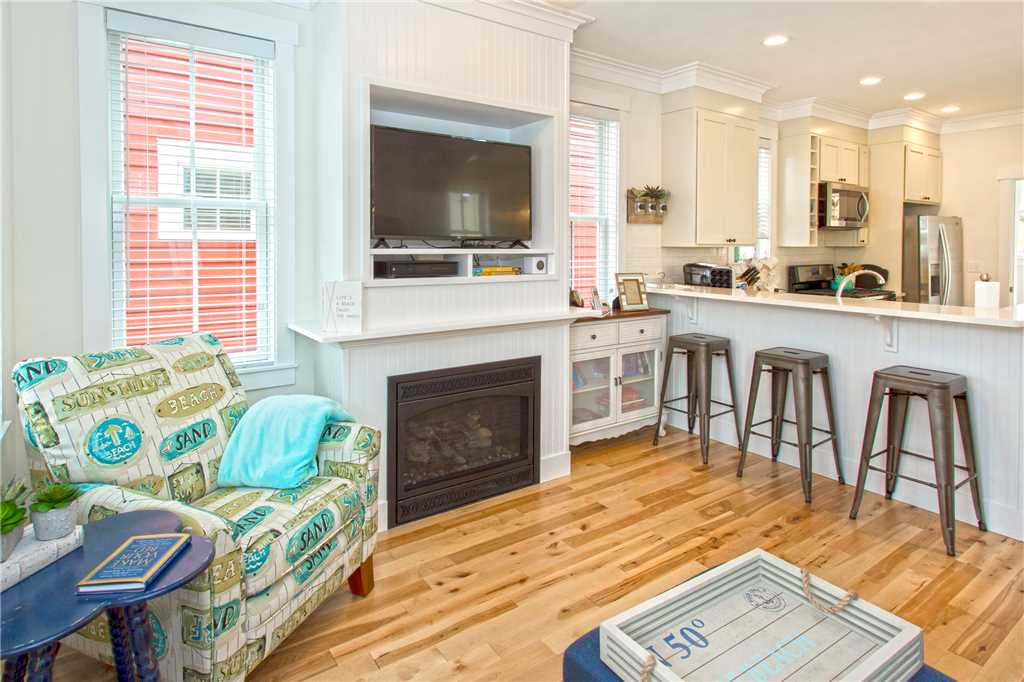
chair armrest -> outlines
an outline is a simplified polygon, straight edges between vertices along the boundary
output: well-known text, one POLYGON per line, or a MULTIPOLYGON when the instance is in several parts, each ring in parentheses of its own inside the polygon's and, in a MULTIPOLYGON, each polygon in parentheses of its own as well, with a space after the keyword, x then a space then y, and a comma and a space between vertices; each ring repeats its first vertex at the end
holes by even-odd
POLYGON ((317 462, 320 475, 340 477, 350 480, 356 485, 365 509, 365 517, 363 525, 363 552, 364 560, 373 550, 378 525, 377 520, 379 454, 382 435, 378 429, 355 422, 329 423, 325 428, 317 452, 317 462))
POLYGON ((231 551, 235 546, 232 536, 232 528, 228 521, 210 512, 177 501, 161 499, 139 491, 110 484, 79 483, 74 485, 84 493, 77 503, 77 522, 82 524, 125 512, 148 510, 164 510, 174 513, 181 520, 183 532, 208 537, 214 542, 216 555, 220 555, 231 551))

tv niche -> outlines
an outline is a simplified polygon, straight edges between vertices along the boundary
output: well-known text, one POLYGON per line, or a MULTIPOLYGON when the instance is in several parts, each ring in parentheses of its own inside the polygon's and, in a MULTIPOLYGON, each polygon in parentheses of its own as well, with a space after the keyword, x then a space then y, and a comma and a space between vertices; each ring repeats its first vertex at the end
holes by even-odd
POLYGON ((460 242, 490 242, 498 245, 507 242, 517 245, 532 238, 531 186, 531 147, 527 145, 489 141, 375 125, 371 129, 371 234, 378 244, 383 240, 452 240, 460 242))

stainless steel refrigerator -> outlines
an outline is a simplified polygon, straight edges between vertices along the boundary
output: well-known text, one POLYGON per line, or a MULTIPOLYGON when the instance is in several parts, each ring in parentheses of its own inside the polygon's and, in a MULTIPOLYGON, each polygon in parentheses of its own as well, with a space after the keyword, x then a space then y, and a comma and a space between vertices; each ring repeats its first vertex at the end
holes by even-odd
POLYGON ((963 305, 964 298, 963 289, 963 234, 961 217, 920 215, 912 213, 904 216, 903 245, 903 286, 906 301, 947 305, 963 305))

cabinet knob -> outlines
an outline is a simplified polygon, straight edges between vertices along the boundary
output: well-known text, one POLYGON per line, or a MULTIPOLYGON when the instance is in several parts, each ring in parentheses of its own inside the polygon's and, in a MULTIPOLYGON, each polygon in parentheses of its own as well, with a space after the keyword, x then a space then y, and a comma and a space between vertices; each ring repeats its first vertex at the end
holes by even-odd
POLYGON ((644 334, 645 333, 645 329, 641 328, 639 331, 640 334, 644 334))
POLYGON ((597 339, 597 335, 595 334, 591 334, 590 336, 591 340, 595 340, 597 339))
POLYGON ((923 196, 922 198, 925 200, 930 200, 930 196, 923 196))

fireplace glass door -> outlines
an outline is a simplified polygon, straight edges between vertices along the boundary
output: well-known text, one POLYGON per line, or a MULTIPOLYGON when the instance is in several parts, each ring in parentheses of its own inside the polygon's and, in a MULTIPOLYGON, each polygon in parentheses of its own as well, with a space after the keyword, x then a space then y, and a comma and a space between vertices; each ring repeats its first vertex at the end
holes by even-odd
POLYGON ((437 399, 423 402, 437 405, 403 405, 399 415, 399 486, 403 492, 412 494, 446 485, 453 480, 485 470, 492 473, 509 465, 525 464, 529 457, 528 437, 531 414, 530 397, 523 395, 495 395, 493 391, 465 393, 457 400, 437 399))

